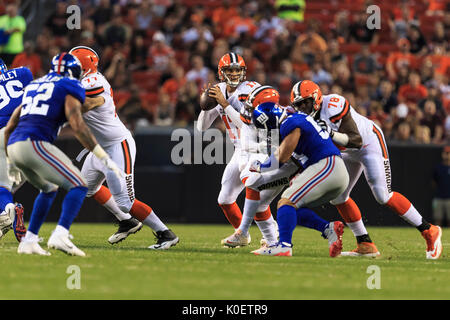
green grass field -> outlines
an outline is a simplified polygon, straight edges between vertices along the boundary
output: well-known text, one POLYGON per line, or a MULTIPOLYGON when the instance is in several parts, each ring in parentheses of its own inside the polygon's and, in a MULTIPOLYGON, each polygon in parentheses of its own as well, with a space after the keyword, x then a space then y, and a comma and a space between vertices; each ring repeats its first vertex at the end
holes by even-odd
MULTIPOLYGON (((106 240, 115 230, 115 225, 75 223, 71 230, 76 245, 87 253, 87 257, 70 257, 59 251, 53 251, 50 257, 20 255, 16 253, 18 244, 11 231, 0 242, 1 261, 0 268, 0 299, 137 299, 188 300, 275 299, 279 300, 318 299, 450 299, 450 266, 448 249, 450 245, 446 237, 450 230, 443 230, 444 253, 439 261, 425 260, 425 242, 415 228, 369 228, 369 232, 383 255, 379 258, 328 258, 327 242, 316 232, 298 227, 294 233, 294 256, 290 258, 284 257, 259 257, 248 253, 259 246, 260 235, 257 227, 251 227, 252 243, 249 247, 234 249, 221 248, 220 240, 232 232, 232 227, 225 225, 170 225, 182 240, 177 246, 162 252, 151 251, 145 248, 154 242, 152 233, 147 227, 116 246, 109 245, 106 240), (69 290, 65 284, 71 275, 65 272, 70 265, 78 265, 81 272, 81 289, 69 290), (367 280, 372 275, 366 272, 371 264, 380 267, 381 289, 368 289, 367 280)), ((353 249, 355 242, 350 230, 346 227, 344 235, 344 249, 353 249)), ((41 245, 46 249, 46 242, 55 224, 44 224, 40 235, 46 240, 41 245)))

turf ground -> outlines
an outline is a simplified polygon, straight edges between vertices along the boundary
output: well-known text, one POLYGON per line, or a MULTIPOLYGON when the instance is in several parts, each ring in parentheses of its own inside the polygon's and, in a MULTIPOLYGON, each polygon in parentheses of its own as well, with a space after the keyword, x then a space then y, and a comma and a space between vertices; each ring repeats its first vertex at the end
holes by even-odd
MULTIPOLYGON (((259 246, 260 235, 256 227, 251 228, 252 244, 247 248, 229 249, 221 247, 219 240, 233 232, 231 227, 226 225, 170 225, 181 239, 179 244, 167 251, 159 252, 151 251, 145 248, 154 242, 152 233, 147 227, 116 246, 109 245, 106 240, 116 229, 113 225, 75 223, 71 230, 76 245, 87 253, 87 257, 70 257, 59 251, 53 251, 50 257, 19 255, 15 252, 18 245, 11 231, 0 242, 1 263, 0 268, 0 299, 119 299, 206 300, 275 299, 279 300, 318 299, 450 299, 450 282, 449 243, 447 239, 450 229, 443 229, 444 253, 439 261, 425 260, 425 242, 415 228, 368 228, 382 255, 379 259, 346 257, 328 258, 327 243, 317 232, 298 227, 294 233, 294 256, 290 258, 284 257, 258 257, 248 253, 259 246), (81 273, 81 289, 68 290, 66 283, 71 274, 65 273, 70 265, 79 266, 81 273), (373 274, 366 272, 371 265, 379 266, 381 289, 368 289, 367 280, 373 274)), ((350 230, 346 227, 344 235, 344 249, 353 249, 355 243, 350 230)), ((44 224, 40 235, 46 240, 42 245, 46 249, 46 242, 55 224, 44 224)))

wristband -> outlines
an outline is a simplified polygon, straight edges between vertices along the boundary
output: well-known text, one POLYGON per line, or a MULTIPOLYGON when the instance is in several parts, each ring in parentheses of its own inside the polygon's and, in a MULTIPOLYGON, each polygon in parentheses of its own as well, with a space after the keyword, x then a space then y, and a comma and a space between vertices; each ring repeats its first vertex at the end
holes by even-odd
POLYGON ((104 150, 99 144, 97 144, 92 151, 92 152, 97 158, 102 159, 109 157, 108 155, 104 150))
POLYGON ((349 141, 349 138, 347 134, 334 131, 334 133, 332 137, 332 140, 341 146, 346 147, 349 141))

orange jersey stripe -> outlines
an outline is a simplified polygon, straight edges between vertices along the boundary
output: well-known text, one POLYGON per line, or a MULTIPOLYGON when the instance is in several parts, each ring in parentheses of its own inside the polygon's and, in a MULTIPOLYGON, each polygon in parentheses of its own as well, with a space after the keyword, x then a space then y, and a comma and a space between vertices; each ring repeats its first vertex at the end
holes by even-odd
POLYGON ((330 121, 334 123, 340 120, 348 113, 349 109, 349 104, 347 100, 345 100, 345 105, 343 110, 338 114, 330 118, 330 121))
POLYGON ((378 139, 380 146, 382 150, 383 157, 386 159, 388 159, 388 157, 387 148, 382 135, 380 131, 374 126, 373 127, 373 131, 376 135, 378 139))
POLYGON ((102 87, 100 88, 98 88, 90 90, 86 90, 86 94, 87 96, 91 96, 100 94, 104 92, 104 88, 102 87))

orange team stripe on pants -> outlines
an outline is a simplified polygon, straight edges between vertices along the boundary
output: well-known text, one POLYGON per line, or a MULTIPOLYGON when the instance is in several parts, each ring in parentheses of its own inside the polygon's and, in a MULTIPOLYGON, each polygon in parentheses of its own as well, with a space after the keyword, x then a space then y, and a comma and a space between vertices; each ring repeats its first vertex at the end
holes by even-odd
POLYGON ((127 174, 131 174, 131 162, 132 164, 130 153, 128 142, 125 140, 123 140, 121 144, 123 149, 124 157, 125 173, 127 174))
POLYGON ((387 148, 382 135, 380 131, 374 126, 373 127, 373 131, 376 135, 378 139, 380 146, 382 150, 383 157, 386 159, 388 159, 388 157, 387 148))

